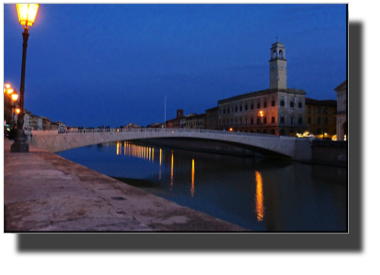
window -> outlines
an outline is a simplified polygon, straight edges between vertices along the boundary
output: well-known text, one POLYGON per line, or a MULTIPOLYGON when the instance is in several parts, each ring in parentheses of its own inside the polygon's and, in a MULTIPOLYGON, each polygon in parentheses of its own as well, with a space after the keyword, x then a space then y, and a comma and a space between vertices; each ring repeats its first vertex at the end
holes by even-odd
POLYGON ((317 113, 320 114, 321 114, 321 108, 319 106, 317 109, 317 113))
POLYGON ((240 111, 242 111, 242 106, 240 106, 240 111))
POLYGON ((257 117, 257 124, 260 124, 260 117, 257 117))
POLYGON ((263 123, 266 124, 267 122, 267 118, 265 117, 262 119, 264 120, 263 123))
POLYGON ((228 106, 227 111, 228 114, 230 112, 230 108, 228 106))
POLYGON ((242 119, 240 117, 239 122, 241 123, 238 125, 242 125, 242 119))
POLYGON ((328 118, 326 118, 328 117, 324 118, 324 125, 328 125, 328 118))
POLYGON ((237 112, 237 106, 235 106, 235 112, 237 112))
POLYGON ((220 108, 219 110, 219 114, 221 114, 222 110, 220 108))
POLYGON ((311 124, 311 117, 308 117, 308 124, 311 124))
POLYGON ((264 108, 267 108, 267 102, 265 100, 264 104, 264 108))
POLYGON ((275 100, 272 100, 271 102, 271 106, 274 107, 275 105, 275 100))
POLYGON ((280 117, 280 124, 285 124, 285 119, 283 115, 280 117))
POLYGON ((298 119, 298 124, 301 125, 302 123, 302 117, 301 115, 298 119))
POLYGON ((275 118, 276 117, 272 116, 271 121, 273 123, 275 123, 275 118))
POLYGON ((290 118, 290 124, 293 125, 294 123, 294 117, 292 115, 290 118))
POLYGON ((225 107, 223 110, 223 114, 227 113, 225 111, 225 107))
POLYGON ((257 107, 259 110, 260 106, 260 103, 257 103, 257 107))
POLYGON ((254 104, 251 104, 251 110, 254 109, 254 104))
POLYGON ((245 125, 249 124, 247 122, 247 118, 245 118, 245 125))
POLYGON ((285 102, 284 99, 281 99, 280 104, 280 106, 284 107, 285 106, 285 102))
POLYGON ((298 102, 298 108, 302 108, 302 102, 298 102))
POLYGON ((248 105, 245 105, 245 110, 248 110, 248 105))
POLYGON ((293 108, 294 108, 294 101, 290 101, 290 107, 293 108))
POLYGON ((328 110, 325 106, 323 109, 323 113, 326 114, 328 114, 328 110))
POLYGON ((253 125, 253 118, 251 118, 251 125, 253 125))
POLYGON ((311 111, 311 106, 308 106, 308 112, 310 115, 311 111))
POLYGON ((280 49, 279 54, 279 58, 282 59, 283 59, 283 53, 280 49))
POLYGON ((321 118, 319 117, 317 117, 317 124, 320 125, 321 125, 321 118))

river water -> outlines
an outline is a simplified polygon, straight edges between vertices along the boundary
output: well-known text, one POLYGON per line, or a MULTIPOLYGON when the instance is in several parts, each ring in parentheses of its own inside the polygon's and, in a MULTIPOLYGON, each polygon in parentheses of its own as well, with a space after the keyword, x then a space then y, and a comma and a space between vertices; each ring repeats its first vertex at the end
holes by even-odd
POLYGON ((197 152, 146 145, 141 142, 119 141, 112 143, 101 144, 68 150, 56 154, 104 174, 118 179, 148 192, 175 202, 181 205, 194 209, 254 231, 283 232, 347 232, 347 193, 346 168, 305 164, 288 161, 272 160, 261 158, 241 157, 197 152))

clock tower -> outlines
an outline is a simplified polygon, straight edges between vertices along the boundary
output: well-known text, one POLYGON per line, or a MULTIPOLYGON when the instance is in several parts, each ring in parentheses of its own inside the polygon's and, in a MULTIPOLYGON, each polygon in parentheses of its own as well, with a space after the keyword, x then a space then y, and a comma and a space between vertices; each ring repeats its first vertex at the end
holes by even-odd
POLYGON ((270 76, 270 89, 287 89, 287 61, 285 58, 285 49, 284 44, 281 43, 277 41, 276 43, 272 44, 272 46, 270 50, 271 56, 271 58, 269 62, 270 76))

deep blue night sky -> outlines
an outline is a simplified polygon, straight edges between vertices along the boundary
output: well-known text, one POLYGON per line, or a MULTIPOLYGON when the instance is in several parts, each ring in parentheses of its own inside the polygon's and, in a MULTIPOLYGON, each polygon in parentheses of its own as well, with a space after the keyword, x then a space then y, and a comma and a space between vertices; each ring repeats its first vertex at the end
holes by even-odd
MULTIPOLYGON (((346 79, 346 5, 277 5, 248 4, 230 5, 225 4, 211 5, 150 5, 114 4, 110 5, 92 4, 41 4, 35 24, 31 29, 28 44, 26 75, 25 108, 36 115, 47 117, 54 121, 63 121, 69 126, 96 127, 102 125, 114 127, 132 122, 141 126, 164 121, 164 102, 167 95, 166 119, 175 118, 177 109, 184 109, 185 114, 194 113, 204 113, 206 109, 216 107, 218 100, 245 93, 269 88, 269 50, 277 35, 286 48, 286 57, 288 61, 288 87, 302 89, 307 92, 307 97, 318 99, 336 99, 334 88, 346 79)), ((4 4, 4 80, 19 90, 20 84, 22 49, 22 28, 18 21, 15 4, 4 4)))

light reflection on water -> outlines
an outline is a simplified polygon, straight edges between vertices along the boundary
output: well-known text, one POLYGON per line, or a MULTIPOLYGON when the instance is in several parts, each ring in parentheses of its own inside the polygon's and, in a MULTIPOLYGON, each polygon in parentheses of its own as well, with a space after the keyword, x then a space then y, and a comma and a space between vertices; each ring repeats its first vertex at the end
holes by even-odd
POLYGON ((109 176, 124 178, 133 185, 135 180, 143 180, 155 183, 157 187, 136 186, 146 191, 173 201, 180 204, 255 231, 346 231, 346 224, 347 192, 345 180, 346 170, 342 168, 323 166, 315 166, 298 163, 211 154, 157 147, 129 141, 121 141, 113 143, 102 144, 74 149, 58 153, 61 156, 81 164, 109 176), (195 181, 198 186, 195 190, 195 181))

